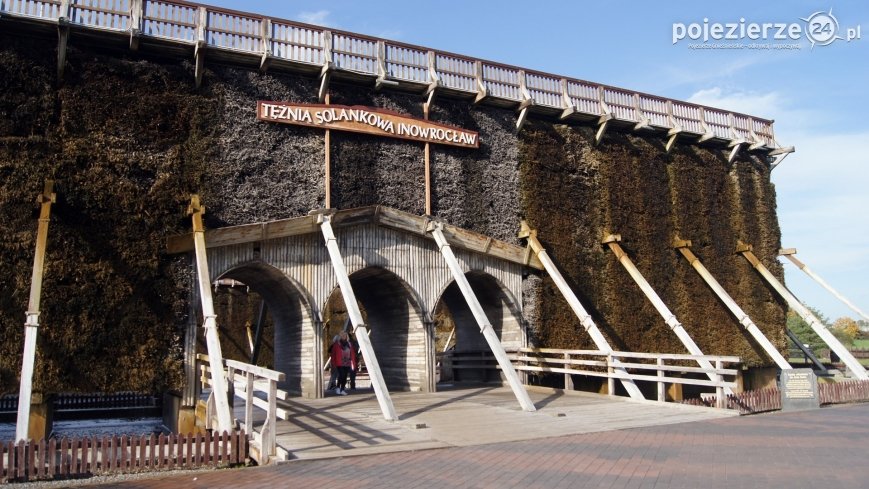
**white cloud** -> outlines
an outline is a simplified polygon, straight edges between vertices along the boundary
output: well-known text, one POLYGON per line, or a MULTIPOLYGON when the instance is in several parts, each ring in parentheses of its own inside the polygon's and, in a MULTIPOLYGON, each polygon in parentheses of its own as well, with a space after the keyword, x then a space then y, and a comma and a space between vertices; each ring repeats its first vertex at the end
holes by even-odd
POLYGON ((298 14, 297 17, 299 21, 304 23, 318 25, 326 25, 328 24, 333 27, 335 25, 329 22, 329 17, 331 12, 327 10, 318 10, 320 11, 310 12, 306 11, 298 14))
POLYGON ((769 114, 779 113, 784 109, 781 97, 776 91, 765 93, 743 92, 733 92, 727 93, 720 87, 716 87, 700 90, 690 96, 688 100, 690 102, 740 113, 755 115, 766 118, 772 118, 769 114))

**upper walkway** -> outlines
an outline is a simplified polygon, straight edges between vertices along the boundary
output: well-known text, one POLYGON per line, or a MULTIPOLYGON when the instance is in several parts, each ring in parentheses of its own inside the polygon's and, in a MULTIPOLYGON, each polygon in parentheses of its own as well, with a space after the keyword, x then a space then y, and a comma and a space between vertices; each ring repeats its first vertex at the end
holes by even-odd
POLYGON ((262 69, 274 69, 312 74, 320 76, 320 100, 324 99, 331 77, 388 88, 427 94, 434 93, 519 110, 517 127, 521 127, 529 113, 569 122, 589 122, 605 128, 607 123, 664 134, 672 140, 679 136, 698 143, 713 140, 733 146, 768 152, 781 150, 775 140, 771 120, 587 81, 479 59, 423 47, 254 14, 173 0, 1 0, 0 20, 36 26, 60 27, 59 73, 62 77, 65 52, 70 27, 81 38, 97 38, 102 46, 113 40, 119 45, 166 55, 195 56, 197 85, 201 82, 205 58, 262 69))

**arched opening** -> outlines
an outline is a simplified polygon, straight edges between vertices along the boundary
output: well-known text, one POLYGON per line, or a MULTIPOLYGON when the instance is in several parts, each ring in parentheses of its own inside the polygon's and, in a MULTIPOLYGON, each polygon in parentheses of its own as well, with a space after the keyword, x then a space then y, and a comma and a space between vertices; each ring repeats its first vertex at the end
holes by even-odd
POLYGON ((305 345, 318 345, 319 334, 314 325, 308 300, 303 291, 278 269, 260 262, 251 262, 230 269, 218 278, 218 283, 230 287, 224 291, 219 285, 215 298, 215 308, 221 330, 221 348, 224 352, 224 357, 249 362, 252 344, 255 340, 256 323, 259 322, 260 304, 265 303, 264 329, 257 364, 282 372, 287 377, 278 387, 292 394, 318 397, 319 371, 316 364, 320 355, 305 345))
MULTIPOLYGON (((350 277, 351 284, 368 330, 372 345, 387 387, 391 391, 425 391, 429 389, 428 381, 430 369, 428 337, 419 301, 405 282, 395 274, 382 268, 371 267, 353 273, 350 277)), ((341 292, 337 287, 330 296, 324 308, 324 336, 326 343, 345 326, 347 315, 341 292)), ((328 358, 328 346, 324 351, 323 362, 328 358)), ((367 383, 360 382, 358 386, 367 386, 367 383)), ((364 357, 360 363, 366 363, 364 357)))
MULTIPOLYGON (((458 285, 453 281, 444 290, 434 309, 435 347, 439 357, 446 360, 440 363, 440 383, 459 382, 501 382, 501 375, 497 369, 483 367, 475 368, 483 363, 485 358, 491 358, 491 350, 458 285), (456 362, 452 362, 450 358, 457 358, 456 362), (471 360, 477 356, 481 360, 471 360)), ((501 343, 505 350, 517 349, 526 345, 526 339, 520 311, 511 295, 495 277, 482 272, 472 271, 465 275, 501 343)))

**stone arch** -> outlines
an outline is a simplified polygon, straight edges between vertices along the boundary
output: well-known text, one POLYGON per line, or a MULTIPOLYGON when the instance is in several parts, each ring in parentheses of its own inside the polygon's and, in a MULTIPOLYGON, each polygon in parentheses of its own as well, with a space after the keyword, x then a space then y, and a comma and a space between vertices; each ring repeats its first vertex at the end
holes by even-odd
MULTIPOLYGON (((465 275, 501 343, 506 350, 515 349, 526 346, 527 342, 525 327, 520 308, 512 293, 496 277, 481 271, 469 271, 465 275)), ((452 280, 442 291, 432 313, 436 322, 449 321, 454 328, 451 350, 458 354, 463 353, 482 352, 487 353, 491 351, 469 307, 456 282, 452 280)), ((452 380, 477 382, 500 381, 500 376, 497 371, 491 371, 471 369, 456 370, 442 373, 443 380, 452 380)))
POLYGON ((305 289, 277 268, 260 261, 252 261, 236 265, 221 273, 218 279, 231 279, 243 283, 262 297, 265 302, 274 323, 274 369, 285 374, 286 380, 278 386, 290 393, 310 397, 318 397, 321 376, 320 356, 318 350, 320 333, 314 320, 310 298, 305 289), (306 345, 316 345, 313 349, 306 345))
MULTIPOLYGON (((350 281, 358 302, 363 310, 372 345, 389 391, 426 391, 430 389, 429 379, 432 378, 431 339, 420 297, 407 282, 390 270, 380 267, 365 267, 350 274, 350 281)), ((324 312, 331 301, 342 300, 340 289, 335 287, 324 305, 324 312)))

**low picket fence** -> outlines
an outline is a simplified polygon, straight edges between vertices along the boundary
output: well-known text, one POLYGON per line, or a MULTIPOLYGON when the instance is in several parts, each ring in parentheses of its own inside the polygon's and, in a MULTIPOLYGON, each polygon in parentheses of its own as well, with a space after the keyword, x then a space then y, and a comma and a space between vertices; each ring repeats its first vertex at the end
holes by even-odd
MULTIPOLYGON (((728 396, 726 405, 726 409, 737 410, 742 415, 781 410, 781 394, 777 386, 763 389, 748 391, 728 396)), ((818 384, 820 405, 825 405, 869 401, 869 381, 863 380, 850 381, 831 383, 822 383, 818 384)), ((712 407, 717 403, 713 395, 705 398, 684 400, 683 404, 712 407)))
POLYGON ((248 434, 241 430, 231 432, 178 435, 107 436, 94 438, 89 437, 31 442, 5 442, 0 449, 0 482, 23 482, 39 480, 84 478, 96 475, 210 467, 226 467, 246 463, 249 455, 248 434))

